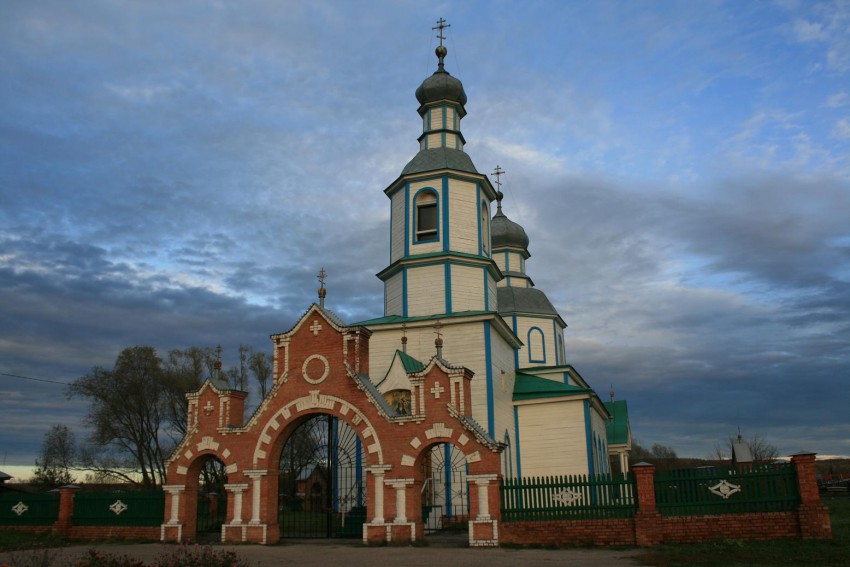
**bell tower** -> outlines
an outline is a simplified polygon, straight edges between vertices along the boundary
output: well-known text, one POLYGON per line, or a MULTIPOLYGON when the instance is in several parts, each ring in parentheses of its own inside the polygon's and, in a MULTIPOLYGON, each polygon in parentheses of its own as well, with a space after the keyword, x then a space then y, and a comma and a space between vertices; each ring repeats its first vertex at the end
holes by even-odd
POLYGON ((465 140, 459 125, 466 113, 467 96, 461 82, 445 70, 446 48, 443 44, 443 31, 448 25, 441 19, 436 27, 440 43, 435 52, 438 59, 437 70, 418 87, 416 92, 423 129, 418 139, 420 152, 403 168, 400 176, 384 191, 391 201, 390 265, 378 274, 385 287, 384 315, 404 317, 447 315, 473 311, 496 311, 496 284, 503 276, 491 257, 490 208, 497 195, 488 178, 479 173, 464 150, 465 140))

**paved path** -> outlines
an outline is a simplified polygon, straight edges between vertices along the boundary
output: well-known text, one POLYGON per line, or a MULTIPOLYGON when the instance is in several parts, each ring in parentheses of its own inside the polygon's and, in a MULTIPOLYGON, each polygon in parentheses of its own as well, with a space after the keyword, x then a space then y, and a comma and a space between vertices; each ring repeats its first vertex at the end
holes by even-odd
MULTIPOLYGON (((640 550, 589 549, 585 548, 552 550, 544 549, 474 549, 449 546, 395 547, 365 547, 355 544, 322 541, 306 543, 285 543, 274 546, 246 545, 215 545, 215 549, 232 550, 251 565, 257 567, 280 566, 306 567, 336 565, 347 567, 381 567, 395 565, 410 567, 451 567, 455 566, 474 567, 554 567, 558 566, 581 567, 633 567, 639 565, 634 558, 640 550)), ((49 551, 53 560, 45 565, 60 567, 76 564, 75 559, 87 554, 88 550, 94 548, 103 553, 125 555, 147 562, 152 562, 162 553, 175 548, 175 544, 100 544, 75 546, 49 551)), ((0 553, 0 566, 5 562, 11 567, 18 563, 33 564, 21 554, 34 552, 0 553), (13 562, 16 555, 19 561, 13 562)))

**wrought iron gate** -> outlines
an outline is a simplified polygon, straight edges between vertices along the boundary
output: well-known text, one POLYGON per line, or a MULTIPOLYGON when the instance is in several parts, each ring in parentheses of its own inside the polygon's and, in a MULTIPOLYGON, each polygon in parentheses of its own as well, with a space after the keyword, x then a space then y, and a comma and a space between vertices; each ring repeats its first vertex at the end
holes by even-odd
POLYGON ((433 533, 441 530, 466 529, 469 511, 469 501, 467 475, 467 462, 463 453, 451 444, 439 444, 432 447, 422 462, 425 481, 422 490, 422 519, 426 533, 433 533))
POLYGON ((364 472, 365 450, 359 438, 349 425, 330 415, 315 415, 299 426, 286 442, 280 459, 279 504, 279 518, 282 538, 305 538, 362 537, 362 524, 366 521, 366 481, 364 472))

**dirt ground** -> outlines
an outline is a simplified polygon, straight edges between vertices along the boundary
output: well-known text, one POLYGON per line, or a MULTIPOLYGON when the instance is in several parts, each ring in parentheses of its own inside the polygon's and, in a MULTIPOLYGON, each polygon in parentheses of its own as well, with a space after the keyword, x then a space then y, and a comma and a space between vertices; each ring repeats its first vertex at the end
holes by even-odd
MULTIPOLYGON (((214 545, 216 549, 235 551, 242 559, 257 567, 276 566, 294 566, 303 567, 337 565, 348 567, 377 567, 387 565, 402 565, 406 567, 461 566, 478 567, 550 567, 562 565, 572 567, 622 567, 639 565, 634 559, 640 550, 623 550, 579 548, 575 549, 473 549, 448 545, 432 545, 417 547, 364 547, 358 544, 324 541, 288 542, 273 546, 249 545, 214 545)), ((94 548, 103 553, 125 555, 150 563, 163 552, 174 548, 174 544, 100 544, 75 546, 52 550, 49 565, 58 567, 75 564, 76 559, 87 554, 88 550, 94 548)), ((31 565, 34 558, 26 556, 32 552, 0 552, 0 565, 7 564, 12 567, 18 564, 31 565)))

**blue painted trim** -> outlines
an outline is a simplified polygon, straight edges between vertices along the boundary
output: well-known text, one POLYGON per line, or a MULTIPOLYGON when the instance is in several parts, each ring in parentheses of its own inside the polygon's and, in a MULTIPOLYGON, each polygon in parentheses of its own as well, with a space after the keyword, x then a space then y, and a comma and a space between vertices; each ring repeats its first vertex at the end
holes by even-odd
POLYGON ((389 252, 389 264, 392 264, 393 260, 393 225, 394 217, 393 213, 394 209, 393 202, 393 197, 390 198, 391 203, 390 210, 390 223, 389 227, 390 231, 389 238, 390 243, 389 252))
POLYGON ((447 116, 448 106, 446 105, 442 105, 442 128, 445 130, 447 126, 447 116))
POLYGON ((515 431, 516 459, 516 463, 517 475, 520 479, 522 476, 521 461, 520 438, 520 427, 518 413, 518 406, 514 406, 514 418, 515 422, 514 425, 515 431))
POLYGON ((439 241, 441 228, 440 225, 440 196, 438 191, 432 187, 425 187, 418 190, 413 197, 413 208, 409 211, 409 215, 413 217, 413 245, 431 243, 439 241), (436 236, 432 238, 417 240, 416 235, 418 219, 418 211, 417 202, 420 196, 423 192, 428 192, 433 194, 435 198, 437 211, 436 218, 437 223, 436 232, 436 236))
POLYGON ((505 254, 505 272, 510 271, 510 255, 507 251, 503 254, 505 254))
MULTIPOLYGON (((484 246, 483 237, 481 217, 481 210, 479 205, 479 209, 476 214, 477 216, 478 243, 478 255, 483 255, 484 246)), ((476 201, 480 203, 481 202, 480 189, 480 184, 476 182, 476 201)))
POLYGON ((488 272, 487 268, 482 268, 483 276, 483 281, 484 303, 484 311, 490 311, 489 302, 489 297, 488 272))
MULTIPOLYGON (((518 369, 520 368, 519 363, 519 357, 520 347, 516 347, 514 350, 515 368, 518 369)), ((517 319, 516 315, 512 315, 512 328, 514 335, 517 335, 517 319)))
POLYGON ((332 508, 334 512, 339 512, 339 419, 330 415, 328 416, 331 421, 331 426, 333 429, 333 439, 331 445, 331 450, 333 454, 334 467, 332 473, 332 487, 336 487, 332 495, 332 508))
POLYGON ((444 473, 446 481, 445 484, 445 492, 446 514, 449 518, 453 516, 452 498, 451 449, 451 445, 448 443, 444 443, 444 473))
POLYGON ((587 455, 588 463, 588 474, 592 476, 595 472, 593 457, 593 451, 591 435, 589 399, 583 400, 584 406, 585 421, 586 435, 587 455))
POLYGON ((495 439, 494 395, 493 386, 492 353, 491 345, 490 326, 489 322, 485 321, 484 324, 485 353, 486 375, 487 403, 488 417, 488 432, 491 437, 495 439))
POLYGON ((410 185, 408 181, 405 185, 405 192, 404 197, 405 201, 404 236, 404 257, 409 256, 410 242, 410 219, 411 215, 410 202, 410 185))
MULTIPOLYGON (((443 251, 450 251, 449 210, 449 180, 447 176, 442 176, 442 187, 444 204, 442 214, 443 212, 443 251)), ((439 233, 439 226, 438 228, 438 235, 439 233)))
POLYGON ((560 350, 558 347, 558 334, 557 323, 555 319, 552 320, 553 329, 553 333, 555 354, 555 365, 558 366, 561 364, 560 357, 560 350))
POLYGON ((563 372, 563 383, 569 385, 569 373, 567 372, 563 372))
POLYGON ((442 147, 446 147, 446 132, 444 131, 442 132, 441 133, 441 141, 442 147))
POLYGON ((506 284, 509 288, 511 285, 511 276, 506 276, 506 284))
POLYGON ((502 453, 507 455, 507 463, 506 472, 508 478, 513 478, 512 444, 511 443, 509 430, 506 427, 504 435, 505 449, 502 453))
POLYGON ((444 264, 445 292, 445 314, 452 314, 452 303, 451 270, 451 265, 448 261, 444 264))
POLYGON ((408 281, 407 273, 408 269, 406 267, 402 269, 403 302, 403 317, 408 317, 408 281))
POLYGON ((545 334, 538 326, 532 326, 527 333, 527 345, 529 362, 534 363, 546 363, 546 353, 545 334), (533 351, 532 332, 536 330, 539 334, 543 349, 543 355, 542 359, 533 359, 533 351))
POLYGON ((362 443, 358 435, 355 439, 356 463, 356 475, 357 493, 356 500, 357 506, 364 506, 363 491, 363 473, 362 450, 362 443))

